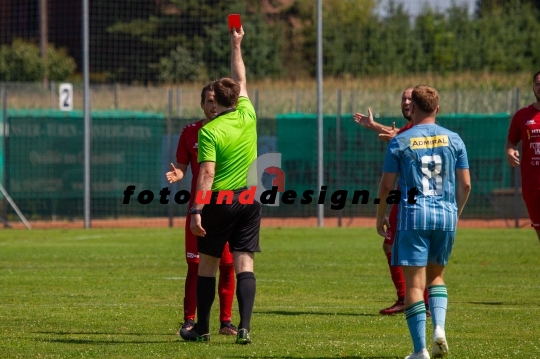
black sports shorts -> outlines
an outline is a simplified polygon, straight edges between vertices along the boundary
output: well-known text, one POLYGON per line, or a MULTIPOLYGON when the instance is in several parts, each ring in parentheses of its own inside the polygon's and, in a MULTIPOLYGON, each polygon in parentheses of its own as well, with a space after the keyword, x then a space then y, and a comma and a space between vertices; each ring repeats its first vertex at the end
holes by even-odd
POLYGON ((239 189, 234 191, 234 196, 231 204, 216 204, 218 193, 213 192, 210 204, 206 204, 203 208, 201 217, 203 229, 207 232, 205 237, 197 237, 198 249, 199 253, 209 255, 220 259, 226 242, 228 242, 230 251, 251 252, 260 252, 259 239, 259 234, 262 210, 262 206, 259 202, 255 201, 251 204, 242 204, 238 202, 238 195, 246 189, 239 189))

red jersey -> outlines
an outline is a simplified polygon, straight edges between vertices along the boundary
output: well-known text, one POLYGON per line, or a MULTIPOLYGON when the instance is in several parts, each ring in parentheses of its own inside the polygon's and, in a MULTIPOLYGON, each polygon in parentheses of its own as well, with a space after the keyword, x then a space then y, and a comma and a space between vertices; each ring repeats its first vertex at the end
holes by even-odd
POLYGON ((413 127, 413 125, 412 121, 408 121, 406 125, 399 130, 398 133, 399 134, 403 132, 404 132, 412 127, 413 127))
POLYGON ((189 203, 190 207, 192 205, 195 198, 196 185, 200 167, 198 161, 198 131, 203 125, 203 120, 202 120, 186 125, 182 130, 178 144, 176 154, 177 163, 183 164, 191 166, 192 175, 191 188, 191 195, 189 203))
POLYGON ((521 168, 522 186, 524 191, 535 190, 540 190, 540 111, 532 104, 527 107, 520 109, 513 117, 509 130, 508 137, 508 141, 514 144, 518 144, 522 140, 522 147, 520 163, 521 168))

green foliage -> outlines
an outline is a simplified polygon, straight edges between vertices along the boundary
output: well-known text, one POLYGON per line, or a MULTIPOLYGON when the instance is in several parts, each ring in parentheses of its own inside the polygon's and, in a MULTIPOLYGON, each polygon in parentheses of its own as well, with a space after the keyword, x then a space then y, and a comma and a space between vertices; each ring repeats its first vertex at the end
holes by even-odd
MULTIPOLYGON (((467 7, 454 4, 443 14, 427 7, 415 19, 403 9, 403 5, 390 1, 382 16, 374 14, 374 3, 368 0, 353 2, 336 0, 325 3, 323 28, 324 54, 324 73, 333 76, 352 76, 380 74, 400 74, 430 72, 443 73, 470 71, 492 71, 507 72, 526 71, 538 64, 538 46, 534 46, 533 38, 540 32, 540 23, 536 18, 539 12, 534 8, 517 0, 513 0, 512 5, 498 8, 477 19, 469 15, 467 7)), ((316 63, 316 32, 314 6, 304 8, 305 13, 299 12, 299 16, 314 19, 304 27, 305 37, 303 52, 311 74, 314 75, 316 63)), ((307 0, 298 1, 303 4, 315 2, 307 0)))
POLYGON ((501 8, 497 8, 493 11, 485 14, 477 21, 478 29, 478 33, 480 40, 480 52, 484 54, 482 60, 484 68, 491 71, 506 72, 511 72, 529 70, 540 65, 539 51, 537 44, 540 31, 540 23, 535 16, 537 11, 528 4, 522 4, 518 3, 511 7, 501 8))
POLYGON ((245 21, 245 30, 249 33, 244 37, 242 50, 246 66, 247 75, 253 78, 276 77, 280 75, 283 69, 281 61, 283 37, 278 26, 268 24, 264 21, 264 17, 259 14, 254 14, 245 21))
POLYGON ((46 68, 41 58, 39 47, 34 44, 20 39, 15 39, 11 45, 2 45, 0 48, 0 80, 3 81, 24 82, 37 81, 41 80, 46 74, 46 68))
POLYGON ((206 67, 202 61, 194 59, 188 50, 180 46, 173 50, 168 57, 163 57, 160 59, 159 68, 160 80, 170 83, 192 81, 199 81, 206 80, 208 77, 206 73, 206 67))
POLYGON ((100 75, 100 80, 104 82, 147 83, 155 79, 157 69, 150 65, 158 62, 160 54, 156 53, 156 49, 150 44, 151 40, 144 42, 152 31, 159 13, 159 8, 155 1, 125 0, 110 1, 106 0, 92 0, 91 5, 91 21, 90 34, 91 38, 90 45, 91 73, 100 75))
MULTIPOLYGON (((246 74, 249 79, 278 76, 282 73, 281 52, 282 37, 278 27, 266 23, 264 18, 259 12, 255 12, 246 16, 242 15, 248 13, 247 1, 243 6, 239 3, 229 11, 239 13, 243 16, 242 21, 242 25, 246 34, 242 41, 242 54, 246 67, 246 74)), ((230 76, 230 36, 227 30, 227 25, 225 21, 222 23, 214 24, 205 28, 205 31, 208 35, 208 40, 201 49, 205 55, 205 59, 212 59, 216 65, 208 69, 210 79, 221 78, 219 77, 230 76)))
POLYGON ((151 17, 147 20, 138 19, 128 22, 120 22, 113 25, 108 28, 108 32, 115 33, 115 32, 129 34, 135 37, 139 36, 143 38, 143 40, 150 40, 147 36, 153 34, 157 31, 159 24, 159 19, 155 17, 151 17))
POLYGON ((509 8, 522 5, 530 5, 535 7, 540 10, 540 0, 476 0, 476 15, 479 17, 483 16, 488 13, 502 9, 509 8))
POLYGON ((446 23, 444 15, 435 13, 429 10, 419 17, 416 22, 417 26, 418 35, 424 34, 424 52, 426 56, 427 70, 433 70, 437 72, 442 72, 451 71, 453 64, 454 52, 457 52, 457 48, 454 45, 456 40, 454 34, 446 29, 446 23))
POLYGON ((218 1, 187 1, 173 0, 170 5, 175 9, 168 13, 157 9, 146 19, 133 19, 112 24, 107 30, 110 34, 123 35, 141 43, 150 49, 151 55, 147 64, 149 71, 139 70, 143 74, 147 73, 146 80, 158 80, 163 82, 204 81, 230 75, 230 47, 225 14, 236 12, 242 15, 244 28, 247 34, 243 42, 243 55, 247 70, 247 75, 253 78, 279 75, 281 71, 281 33, 278 27, 268 23, 257 7, 246 0, 234 2, 218 1))
POLYGON ((366 35, 370 33, 371 28, 371 24, 375 19, 372 14, 375 4, 373 0, 352 1, 348 0, 344 1, 334 0, 325 3, 323 9, 323 29, 324 43, 323 41, 325 72, 331 75, 345 75, 358 73, 362 68, 362 59, 365 55, 366 35), (365 30, 364 35, 362 30, 365 30))
POLYGON ((49 45, 47 51, 46 66, 46 70, 48 78, 53 81, 63 81, 72 75, 73 75, 77 67, 75 60, 71 57, 70 57, 65 49, 56 49, 53 45, 49 45))
POLYGON ((372 31, 379 34, 379 38, 371 42, 374 47, 377 51, 376 61, 372 61, 374 72, 378 74, 396 73, 400 74, 405 73, 416 67, 421 59, 422 52, 419 41, 415 41, 416 37, 414 30, 410 25, 410 17, 405 11, 403 5, 390 2, 386 17, 381 20, 381 26, 372 26, 372 31), (376 31, 380 27, 384 28, 384 31, 376 31))
POLYGON ((44 62, 40 53, 39 47, 33 43, 19 39, 15 39, 11 45, 4 45, 0 47, 0 81, 28 82, 42 80, 46 75, 50 80, 57 81, 61 81, 66 79, 73 74, 76 68, 76 61, 68 55, 66 49, 57 49, 51 44, 48 45, 46 62, 44 62))
MULTIPOLYGON (((174 83, 212 80, 230 74, 230 49, 225 14, 236 12, 241 14, 246 35, 243 41, 243 55, 249 79, 276 78, 298 79, 316 75, 316 0, 271 1, 183 0, 155 1, 127 0, 94 0, 91 9, 92 19, 90 50, 92 78, 107 82, 144 83, 174 83)), ((478 0, 476 15, 470 15, 466 6, 453 2, 450 8, 442 13, 426 6, 420 16, 414 17, 407 13, 401 2, 391 0, 382 12, 376 12, 376 0, 324 0, 323 5, 323 62, 325 75, 345 78, 369 75, 404 75, 428 72, 442 74, 469 72, 490 72, 509 73, 534 71, 540 67, 540 47, 537 42, 540 31, 540 0, 478 0)), ((74 60, 64 51, 49 45, 46 64, 42 62, 37 44, 17 39, 13 43, 0 46, 0 81, 38 81, 45 77, 62 82, 76 71, 74 60)))
MULTIPOLYGON (((370 39, 370 33, 371 26, 376 20, 373 13, 375 6, 375 2, 371 0, 332 0, 323 2, 323 60, 325 74, 334 75, 359 74, 366 65, 365 60, 367 60, 365 51, 367 43, 370 39)), ((305 40, 303 46, 304 60, 310 67, 310 73, 314 76, 316 65, 316 37, 317 29, 315 0, 300 0, 301 5, 297 16, 304 20, 303 33, 305 40)))

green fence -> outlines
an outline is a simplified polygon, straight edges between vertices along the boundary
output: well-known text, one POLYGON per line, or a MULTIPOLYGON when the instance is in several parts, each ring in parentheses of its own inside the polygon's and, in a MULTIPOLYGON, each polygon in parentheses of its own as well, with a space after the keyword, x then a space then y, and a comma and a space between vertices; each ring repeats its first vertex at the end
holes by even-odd
MULTIPOLYGON (((53 111, 8 111, 9 122, 8 153, 8 173, 10 194, 14 199, 41 198, 63 199, 80 197, 83 190, 83 122, 81 113, 64 114, 53 111)), ((92 114, 92 162, 91 171, 93 178, 91 191, 94 198, 105 198, 114 197, 129 184, 134 184, 144 187, 153 187, 158 183, 152 174, 160 170, 160 161, 161 137, 163 133, 163 117, 138 113, 126 113, 106 112, 92 114)))
MULTIPOLYGON (((91 210, 93 218, 147 217, 168 216, 168 207, 159 203, 159 191, 168 185, 163 174, 168 170, 168 164, 175 161, 175 151, 181 127, 198 119, 190 118, 172 118, 170 141, 172 147, 168 147, 167 120, 163 114, 120 111, 101 111, 92 113, 91 210), (137 195, 143 190, 152 190, 155 199, 148 205, 138 204, 137 195), (123 192, 128 185, 136 185, 136 190, 129 205, 123 205, 123 192)), ((5 153, 1 156, 7 165, 0 167, 6 189, 29 219, 81 218, 83 213, 83 117, 81 111, 65 112, 46 110, 7 110, 5 153)), ((282 204, 277 207, 265 207, 263 214, 272 217, 296 217, 315 216, 317 211, 317 120, 315 114, 285 114, 272 118, 260 118, 258 125, 259 138, 258 149, 259 155, 268 152, 282 152, 282 167, 286 175, 285 188, 294 190, 300 195, 294 204, 282 204), (300 204, 301 193, 306 190, 314 190, 314 200, 311 204, 300 204)), ((493 218, 505 216, 497 190, 511 187, 513 183, 512 172, 506 163, 503 149, 509 122, 508 114, 482 115, 439 115, 438 120, 440 124, 460 134, 467 146, 473 181, 473 191, 465 214, 470 217, 493 218)), ((336 116, 324 116, 324 184, 328 185, 325 216, 335 216, 339 213, 331 208, 331 194, 338 189, 349 190, 349 197, 342 211, 343 216, 374 216, 375 205, 351 205, 352 190, 365 190, 376 194, 387 143, 379 141, 376 135, 353 122, 352 115, 345 115, 341 117, 340 152, 339 160, 341 171, 337 172, 336 116)), ((384 124, 396 123, 398 127, 404 124, 403 118, 384 117, 376 120, 384 124)), ((190 177, 171 188, 173 193, 181 189, 189 189, 190 177)), ((173 212, 177 216, 185 214, 187 205, 174 205, 173 212)), ((10 212, 10 220, 16 217, 10 212)))
MULTIPOLYGON (((168 215, 168 206, 159 203, 159 191, 168 185, 165 176, 171 162, 175 162, 175 151, 181 129, 187 124, 199 120, 198 118, 171 118, 170 149, 168 145, 167 120, 163 114, 123 111, 110 111, 93 111, 92 117, 91 168, 91 212, 93 218, 152 217, 168 215), (155 199, 149 204, 143 205, 138 202, 137 197, 142 190, 151 190, 155 199), (129 184, 137 187, 129 205, 123 204, 123 192, 129 184)), ((0 166, 0 178, 5 177, 4 186, 28 219, 83 218, 83 115, 81 111, 65 112, 50 110, 8 110, 6 124, 5 153, 0 153, 0 159, 6 163, 6 167, 0 166)), ((276 151, 275 128, 275 119, 261 119, 259 127, 259 153, 276 151)), ((190 174, 186 179, 172 186, 171 190, 173 194, 180 190, 190 189, 190 174)), ((173 215, 185 215, 187 205, 173 205, 173 215)), ((9 209, 8 217, 12 220, 18 220, 9 209)))
MULTIPOLYGON (((495 197, 494 190, 511 187, 511 171, 506 162, 503 150, 507 134, 510 116, 505 113, 492 115, 470 114, 445 115, 437 117, 439 124, 459 134, 466 143, 473 185, 473 190, 467 207, 466 216, 485 217, 500 217, 499 198, 495 197)), ((336 116, 324 116, 324 184, 328 185, 325 216, 335 216, 337 212, 330 209, 330 194, 337 189, 348 190, 351 198, 353 190, 367 190, 372 194, 377 193, 387 143, 379 141, 376 134, 359 126, 350 114, 341 116, 340 147, 340 185, 338 189, 336 130, 336 116)), ((286 189, 294 189, 298 194, 309 188, 317 193, 317 119, 315 114, 286 114, 277 116, 277 132, 278 150, 283 154, 282 166, 286 176, 286 189)), ((346 216, 363 215, 375 215, 376 207, 371 204, 352 205, 349 198, 343 211, 346 216)), ((287 209, 289 215, 315 216, 316 212, 316 205, 301 205, 298 201, 287 209)), ((401 118, 386 117, 375 120, 388 126, 393 122, 399 127, 405 124, 405 120, 401 118)))
MULTIPOLYGON (((66 112, 47 110, 7 110, 7 132, 5 148, 5 184, 8 191, 24 213, 31 218, 50 218, 50 216, 81 217, 83 205, 83 115, 81 111, 66 112)), ((92 131, 91 184, 92 210, 100 216, 119 215, 118 200, 127 185, 135 185, 139 188, 159 190, 160 182, 157 174, 161 171, 161 157, 162 139, 164 132, 164 119, 163 115, 121 111, 102 111, 92 113, 92 131)))

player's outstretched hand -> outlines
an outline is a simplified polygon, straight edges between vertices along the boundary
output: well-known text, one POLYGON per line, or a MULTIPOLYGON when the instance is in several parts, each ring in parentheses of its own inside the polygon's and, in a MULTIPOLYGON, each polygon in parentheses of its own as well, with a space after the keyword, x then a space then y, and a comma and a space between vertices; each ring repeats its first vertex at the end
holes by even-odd
POLYGON ((229 30, 229 31, 231 35, 231 46, 239 46, 245 33, 244 32, 243 27, 241 27, 238 29, 234 27, 229 30))
POLYGON ((382 237, 386 237, 386 230, 390 228, 390 224, 387 217, 386 216, 382 218, 377 218, 376 227, 378 234, 382 236, 382 237))
POLYGON ((519 151, 515 150, 516 149, 509 148, 507 151, 507 161, 511 167, 515 167, 519 165, 520 164, 519 157, 519 151))
POLYGON ((394 137, 397 135, 397 132, 395 128, 395 122, 393 122, 392 125, 391 129, 389 130, 385 128, 381 128, 382 134, 381 132, 378 136, 380 141, 388 142, 394 137))
POLYGON ((206 233, 202 226, 201 219, 201 215, 199 214, 192 214, 191 217, 190 227, 191 231, 195 236, 204 237, 206 233))
POLYGON ((368 115, 360 114, 361 113, 356 113, 353 115, 354 121, 363 127, 369 129, 373 127, 374 122, 373 115, 370 108, 368 108, 368 115))
POLYGON ((169 183, 173 183, 181 179, 182 177, 181 171, 177 168, 175 167, 173 163, 170 163, 170 165, 171 171, 166 173, 166 177, 169 182, 169 183))

